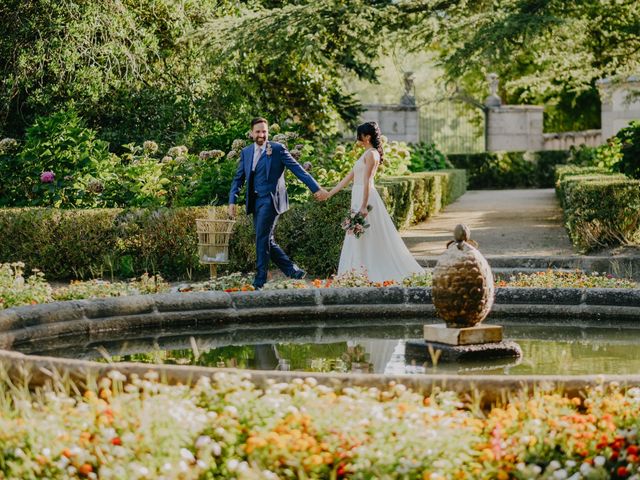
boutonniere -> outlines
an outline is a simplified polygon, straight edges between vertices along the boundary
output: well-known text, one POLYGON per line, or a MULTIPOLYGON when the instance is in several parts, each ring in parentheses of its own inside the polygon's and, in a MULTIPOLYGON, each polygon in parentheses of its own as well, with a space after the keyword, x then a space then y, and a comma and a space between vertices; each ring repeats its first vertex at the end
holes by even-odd
POLYGON ((272 148, 270 142, 267 142, 266 150, 266 154, 267 156, 271 156, 272 154, 272 148))

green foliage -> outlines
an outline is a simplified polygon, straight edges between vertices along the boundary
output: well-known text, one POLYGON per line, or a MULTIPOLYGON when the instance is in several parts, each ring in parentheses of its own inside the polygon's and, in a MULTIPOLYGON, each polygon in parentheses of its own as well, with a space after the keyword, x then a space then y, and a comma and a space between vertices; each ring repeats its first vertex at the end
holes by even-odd
POLYGON ((640 179, 640 121, 633 121, 626 127, 622 129, 617 133, 615 138, 620 141, 620 149, 621 157, 616 165, 616 169, 629 176, 635 178, 640 179))
POLYGON ((6 205, 25 206, 88 207, 104 205, 101 201, 98 185, 112 177, 115 160, 109 153, 107 143, 97 139, 96 132, 86 126, 85 122, 72 109, 58 112, 46 117, 39 117, 27 131, 25 142, 20 152, 9 158, 5 157, 0 162, 0 175, 7 184, 0 199, 6 205), (48 171, 49 178, 45 181, 41 175, 48 171))
POLYGON ((589 252, 603 247, 630 244, 640 244, 640 180, 627 179, 623 174, 601 174, 602 167, 594 167, 583 169, 570 167, 558 167, 556 174, 557 180, 557 189, 565 214, 566 226, 573 244, 582 252, 589 252))
POLYGON ((0 48, 0 57, 6 60, 0 64, 0 128, 18 136, 38 116, 66 107, 69 101, 74 101, 78 110, 91 126, 100 126, 105 139, 116 145, 132 140, 139 143, 148 138, 156 138, 163 144, 174 144, 202 134, 214 120, 226 123, 230 117, 242 116, 242 112, 235 108, 229 109, 228 94, 220 90, 219 82, 225 75, 222 65, 215 68, 208 65, 200 43, 183 41, 183 36, 208 21, 236 12, 236 2, 221 0, 205 0, 197 2, 187 2, 180 0, 154 0, 150 2, 107 0, 91 0, 82 2, 45 0, 37 2, 8 0, 0 4, 0 15, 4 28, 0 48))
POLYGON ((445 154, 439 150, 435 143, 427 143, 423 142, 416 145, 412 145, 411 150, 411 163, 409 168, 412 172, 429 171, 438 170, 448 168, 454 168, 448 160, 445 154))
POLYGON ((539 152, 490 152, 474 154, 454 154, 448 156, 449 160, 458 168, 466 169, 469 176, 469 189, 477 189, 524 188, 548 188, 554 185, 554 166, 568 162, 569 153, 562 151, 541 151, 539 152))
POLYGON ((347 73, 371 80, 376 79, 371 60, 380 52, 380 37, 370 32, 383 33, 386 9, 362 0, 322 0, 315 2, 295 2, 268 9, 253 8, 242 15, 209 22, 195 34, 195 39, 204 45, 214 64, 225 64, 226 79, 239 96, 251 97, 256 111, 263 112, 280 123, 288 118, 299 118, 308 133, 323 135, 335 133, 335 120, 340 118, 353 127, 357 121, 362 108, 344 88, 340 79, 347 73))
POLYGON ((206 215, 204 209, 193 208, 189 209, 132 210, 126 211, 116 209, 64 210, 29 208, 29 209, 0 209, 0 257, 3 262, 13 262, 22 259, 29 268, 37 268, 45 272, 50 279, 70 278, 119 277, 129 278, 146 272, 159 273, 168 278, 183 278, 205 273, 205 269, 197 263, 197 239, 195 233, 195 218, 206 215))
POLYGON ((598 128, 600 121, 600 105, 596 83, 598 79, 632 74, 640 64, 640 38, 637 33, 640 22, 640 10, 634 0, 613 1, 567 2, 563 0, 507 0, 496 2, 434 2, 420 0, 398 4, 399 14, 393 26, 400 37, 419 48, 428 43, 437 49, 449 80, 463 87, 479 99, 486 96, 486 74, 493 71, 501 77, 500 95, 506 104, 545 104, 545 131, 565 131, 598 128), (408 25, 412 34, 407 35, 408 25), (433 8, 440 10, 434 15, 433 8))

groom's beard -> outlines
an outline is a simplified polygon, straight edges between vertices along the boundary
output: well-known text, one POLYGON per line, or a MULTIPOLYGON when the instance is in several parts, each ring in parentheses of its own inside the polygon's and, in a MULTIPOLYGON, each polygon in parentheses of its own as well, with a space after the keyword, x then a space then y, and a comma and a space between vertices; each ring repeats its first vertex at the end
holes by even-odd
POLYGON ((262 146, 265 142, 266 144, 266 138, 262 137, 257 137, 255 140, 256 144, 260 146, 262 146))

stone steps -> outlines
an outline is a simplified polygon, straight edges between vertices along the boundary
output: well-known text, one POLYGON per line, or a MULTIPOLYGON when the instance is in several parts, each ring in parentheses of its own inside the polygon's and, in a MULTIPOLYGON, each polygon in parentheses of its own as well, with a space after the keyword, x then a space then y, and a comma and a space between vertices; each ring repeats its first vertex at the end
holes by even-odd
MULTIPOLYGON (((487 255, 487 260, 492 268, 495 276, 510 276, 519 273, 533 273, 550 269, 562 271, 572 271, 578 269, 590 273, 595 272, 610 273, 617 277, 634 279, 640 282, 640 257, 636 256, 557 256, 542 257, 522 256, 493 256, 487 255)), ((420 256, 416 258, 419 264, 427 268, 433 268, 437 261, 437 257, 420 256)))

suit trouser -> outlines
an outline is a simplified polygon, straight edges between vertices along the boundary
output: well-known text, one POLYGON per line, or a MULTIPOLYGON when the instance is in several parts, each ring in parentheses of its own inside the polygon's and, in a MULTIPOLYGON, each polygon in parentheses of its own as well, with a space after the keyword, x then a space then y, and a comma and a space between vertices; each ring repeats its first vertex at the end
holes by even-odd
POLYGON ((270 259, 280 268, 285 275, 290 276, 297 270, 296 266, 275 241, 274 235, 275 229, 279 215, 277 213, 273 204, 272 198, 269 194, 268 196, 255 196, 255 201, 253 215, 253 219, 256 236, 257 269, 255 278, 253 283, 254 287, 261 288, 266 282, 270 259))

